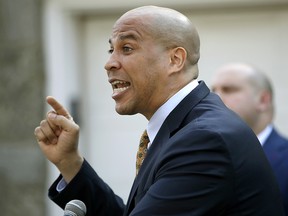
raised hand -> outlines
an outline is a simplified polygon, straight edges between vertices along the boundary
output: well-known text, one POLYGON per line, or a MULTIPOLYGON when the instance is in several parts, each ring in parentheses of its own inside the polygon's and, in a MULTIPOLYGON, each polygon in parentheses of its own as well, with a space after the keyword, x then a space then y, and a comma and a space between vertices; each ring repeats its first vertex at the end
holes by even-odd
POLYGON ((41 149, 49 161, 50 160, 57 167, 63 176, 66 182, 69 182, 77 173, 81 167, 83 162, 83 158, 80 154, 78 150, 79 132, 79 127, 73 120, 73 119, 69 113, 54 97, 48 96, 46 100, 49 105, 54 109, 48 112, 45 119, 41 121, 40 126, 36 127, 34 133, 41 149))

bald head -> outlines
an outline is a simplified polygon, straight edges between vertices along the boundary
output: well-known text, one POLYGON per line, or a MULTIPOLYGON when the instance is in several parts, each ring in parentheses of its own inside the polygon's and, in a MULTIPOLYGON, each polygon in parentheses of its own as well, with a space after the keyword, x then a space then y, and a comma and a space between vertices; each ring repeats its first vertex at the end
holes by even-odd
POLYGON ((234 111, 249 124, 256 134, 260 133, 267 125, 272 122, 273 114, 273 93, 271 83, 266 75, 251 65, 240 63, 230 63, 232 64, 227 64, 219 68, 216 72, 212 80, 211 88, 213 92, 217 93, 228 107, 234 111))
POLYGON ((116 25, 128 19, 138 19, 139 25, 143 25, 146 29, 146 33, 151 35, 154 39, 167 48, 182 47, 186 50, 187 54, 187 64, 193 65, 197 64, 200 57, 200 42, 198 33, 195 27, 186 16, 172 9, 154 6, 146 6, 142 7, 136 8, 125 13, 115 24, 116 25))
POLYGON ((262 72, 258 69, 250 65, 243 63, 230 63, 219 68, 216 72, 214 80, 215 79, 221 79, 222 76, 227 77, 225 76, 237 77, 237 80, 236 78, 234 79, 242 82, 246 82, 253 88, 255 92, 263 91, 264 90, 269 92, 272 96, 273 92, 271 84, 267 76, 262 72))

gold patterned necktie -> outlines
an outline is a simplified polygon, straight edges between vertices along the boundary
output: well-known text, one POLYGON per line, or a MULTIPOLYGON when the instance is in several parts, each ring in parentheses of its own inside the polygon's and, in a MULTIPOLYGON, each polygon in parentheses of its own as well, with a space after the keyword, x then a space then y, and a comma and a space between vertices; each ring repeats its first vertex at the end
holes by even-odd
POLYGON ((142 135, 140 141, 139 147, 137 152, 136 161, 136 175, 137 175, 144 160, 147 152, 147 148, 149 141, 150 143, 149 138, 147 134, 147 131, 145 130, 142 135))

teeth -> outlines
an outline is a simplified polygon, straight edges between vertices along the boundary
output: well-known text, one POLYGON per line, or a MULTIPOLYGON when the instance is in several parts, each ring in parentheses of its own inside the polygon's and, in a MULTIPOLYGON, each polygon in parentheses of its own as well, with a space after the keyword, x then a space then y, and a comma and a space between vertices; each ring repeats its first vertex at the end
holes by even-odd
POLYGON ((117 80, 118 81, 114 81, 111 83, 113 87, 113 91, 116 93, 121 92, 129 88, 129 86, 130 86, 128 82, 121 81, 117 80), (123 85, 122 86, 122 87, 119 86, 123 85), (126 84, 127 86, 124 85, 126 84))
POLYGON ((115 89, 114 88, 114 92, 121 92, 129 88, 130 87, 124 87, 115 89))
POLYGON ((119 81, 114 81, 113 80, 112 85, 120 84, 124 84, 126 82, 121 81, 117 80, 119 81))

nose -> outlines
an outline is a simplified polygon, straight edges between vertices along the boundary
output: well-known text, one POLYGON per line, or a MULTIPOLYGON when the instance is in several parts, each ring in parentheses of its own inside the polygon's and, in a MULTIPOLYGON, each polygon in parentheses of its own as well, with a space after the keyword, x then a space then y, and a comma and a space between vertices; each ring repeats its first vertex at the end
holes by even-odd
POLYGON ((220 91, 219 91, 214 91, 214 93, 218 95, 220 98, 222 94, 220 91))
POLYGON ((104 67, 106 71, 113 71, 118 70, 121 66, 121 65, 119 61, 116 56, 116 54, 112 53, 109 58, 104 67))
POLYGON ((221 97, 221 90, 218 89, 220 88, 213 87, 212 86, 211 91, 216 94, 220 97, 221 97))

